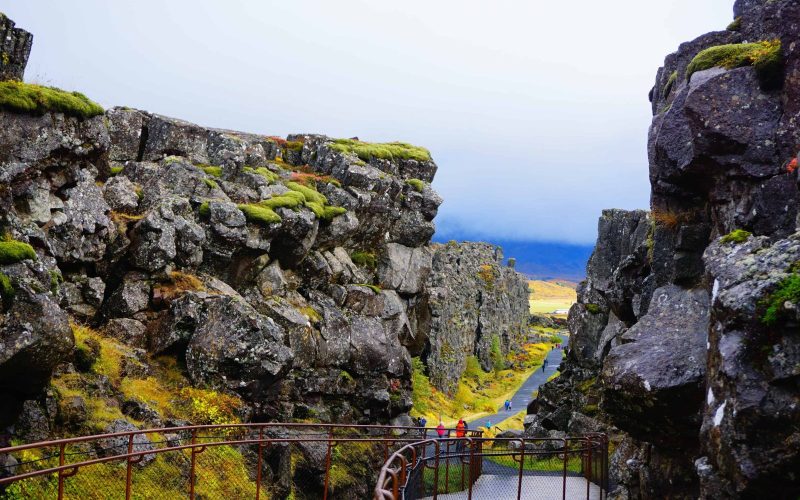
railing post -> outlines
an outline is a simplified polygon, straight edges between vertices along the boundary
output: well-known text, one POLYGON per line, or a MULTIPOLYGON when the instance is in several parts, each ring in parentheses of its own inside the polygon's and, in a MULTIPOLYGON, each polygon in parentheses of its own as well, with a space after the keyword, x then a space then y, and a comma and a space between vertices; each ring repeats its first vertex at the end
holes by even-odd
POLYGON ((586 493, 586 500, 590 500, 591 478, 593 477, 592 458, 593 451, 591 438, 587 440, 587 466, 588 472, 587 476, 586 493))
POLYGON ((518 480, 518 491, 517 500, 521 500, 521 493, 523 474, 524 470, 525 450, 525 441, 526 440, 522 439, 521 444, 521 451, 519 471, 518 480))
POLYGON ((437 439, 434 443, 435 445, 435 458, 434 479, 434 483, 433 500, 437 500, 438 494, 438 485, 439 469, 440 447, 440 443, 437 439))
POLYGON ((190 500, 195 500, 195 485, 196 463, 196 456, 195 449, 194 445, 196 444, 196 429, 192 428, 191 443, 193 446, 191 448, 191 452, 189 486, 189 496, 190 500))
POLYGON ((449 492, 449 477, 450 451, 451 443, 448 438, 446 442, 445 463, 446 467, 445 468, 445 493, 448 494, 449 492))
MULTIPOLYGON (((58 500, 63 500, 64 488, 64 469, 58 471, 58 500)), ((61 443, 60 447, 59 458, 59 465, 60 467, 64 465, 65 457, 65 443, 61 443)))
MULTIPOLYGON (((472 469, 474 466, 474 459, 475 457, 473 444, 471 438, 468 442, 470 447, 470 453, 469 468, 470 472, 468 490, 468 500, 472 500, 472 488, 473 484, 472 477, 472 469)), ((463 477, 463 464, 462 466, 462 479, 463 477)))
POLYGON ((129 436, 127 450, 128 457, 127 457, 126 480, 126 491, 125 496, 126 500, 130 500, 131 496, 132 470, 132 466, 133 464, 131 455, 133 451, 134 434, 130 432, 129 436))
POLYGON ((326 463, 325 474, 324 487, 323 500, 327 500, 329 484, 332 455, 333 431, 333 427, 329 427, 328 436, 326 456, 326 463))
POLYGON ((566 479, 567 475, 568 453, 568 442, 565 437, 563 440, 564 459, 563 464, 562 487, 562 500, 566 500, 566 479))
POLYGON ((263 427, 259 427, 259 431, 258 454, 257 463, 256 486, 256 500, 260 500, 260 492, 262 476, 263 448, 263 427))

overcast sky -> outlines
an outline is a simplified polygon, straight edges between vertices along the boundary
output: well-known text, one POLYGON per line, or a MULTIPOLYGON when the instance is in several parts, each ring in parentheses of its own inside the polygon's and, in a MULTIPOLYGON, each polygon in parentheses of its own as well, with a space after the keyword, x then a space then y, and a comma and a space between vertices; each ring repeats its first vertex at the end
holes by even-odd
POLYGON ((36 38, 25 79, 82 91, 105 106, 127 105, 212 126, 277 135, 305 131, 372 141, 402 140, 428 147, 440 168, 433 185, 445 199, 437 219, 439 237, 536 240, 592 243, 596 235, 596 222, 602 208, 648 208, 646 137, 651 116, 647 95, 662 59, 682 42, 711 30, 722 29, 731 21, 733 0, 492 0, 403 0, 298 0, 270 1, 242 0, 13 0, 0 8, 36 38))

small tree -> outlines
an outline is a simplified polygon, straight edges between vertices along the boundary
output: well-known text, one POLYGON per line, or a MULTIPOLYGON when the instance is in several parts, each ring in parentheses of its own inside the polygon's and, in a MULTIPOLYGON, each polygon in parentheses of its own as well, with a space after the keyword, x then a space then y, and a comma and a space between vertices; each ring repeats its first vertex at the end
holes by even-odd
POLYGON ((495 374, 497 374, 506 367, 505 361, 503 355, 500 345, 500 338, 495 334, 492 338, 490 350, 490 357, 495 374))

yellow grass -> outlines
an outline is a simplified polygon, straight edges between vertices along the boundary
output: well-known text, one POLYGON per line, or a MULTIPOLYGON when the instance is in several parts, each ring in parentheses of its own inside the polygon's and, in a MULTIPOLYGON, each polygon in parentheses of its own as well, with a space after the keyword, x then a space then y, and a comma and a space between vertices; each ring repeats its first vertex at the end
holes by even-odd
POLYGON ((565 309, 569 309, 576 301, 576 292, 571 283, 551 281, 531 280, 528 283, 530 295, 529 300, 530 312, 536 314, 549 314, 556 310, 565 309))
POLYGON ((548 343, 525 344, 522 351, 510 356, 520 368, 502 370, 496 374, 492 372, 485 372, 481 369, 477 359, 473 356, 467 357, 467 366, 460 380, 455 394, 449 395, 438 390, 430 384, 428 377, 424 375, 422 362, 417 357, 413 361, 413 392, 412 397, 414 405, 410 413, 413 417, 425 416, 429 426, 437 425, 440 418, 446 427, 454 426, 460 417, 470 421, 485 415, 494 414, 504 401, 512 396, 535 370, 539 369, 552 346, 548 343))

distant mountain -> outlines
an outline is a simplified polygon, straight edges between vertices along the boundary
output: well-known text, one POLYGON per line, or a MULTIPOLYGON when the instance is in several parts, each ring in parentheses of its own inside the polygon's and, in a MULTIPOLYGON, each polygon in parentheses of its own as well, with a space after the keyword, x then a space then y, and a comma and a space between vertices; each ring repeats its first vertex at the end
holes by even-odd
MULTIPOLYGON (((527 275, 533 279, 547 280, 552 279, 559 279, 571 281, 580 281, 584 279, 586 264, 593 249, 592 245, 578 245, 552 242, 530 241, 514 241, 485 239, 483 240, 502 246, 505 259, 511 257, 516 258, 516 270, 527 275)), ((434 241, 444 243, 448 240, 434 236, 434 241)))

